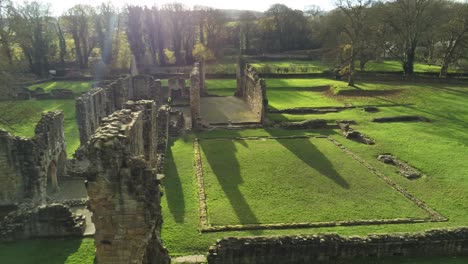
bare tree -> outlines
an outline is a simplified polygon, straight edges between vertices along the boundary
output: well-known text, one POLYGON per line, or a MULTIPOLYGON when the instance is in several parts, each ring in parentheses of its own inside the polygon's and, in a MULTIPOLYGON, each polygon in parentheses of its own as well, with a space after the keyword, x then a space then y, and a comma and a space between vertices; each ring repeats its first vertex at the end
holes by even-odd
POLYGON ((49 57, 51 53, 51 46, 54 35, 54 25, 50 15, 49 6, 36 2, 25 2, 24 5, 17 7, 12 24, 14 30, 16 39, 22 50, 30 66, 31 72, 39 76, 44 77, 48 76, 49 64, 49 57))
POLYGON ((119 17, 116 9, 112 4, 108 3, 102 3, 97 9, 95 17, 95 27, 97 39, 98 44, 100 48, 101 57, 103 62, 108 65, 112 63, 113 57, 113 53, 114 37, 119 38, 119 35, 115 33, 119 28, 119 17))
POLYGON ((446 77, 448 71, 449 65, 466 55, 468 44, 468 3, 445 2, 446 7, 444 10, 445 15, 437 30, 440 40, 442 61, 440 73, 440 77, 446 77))
POLYGON ((88 66, 89 57, 96 45, 96 39, 94 35, 94 32, 91 19, 95 12, 94 8, 90 6, 84 5, 76 5, 67 11, 67 14, 62 17, 65 27, 72 36, 74 41, 76 58, 81 69, 82 68, 87 68, 88 66))
POLYGON ((427 32, 431 32, 437 24, 441 16, 440 12, 441 0, 395 0, 397 1, 387 3, 382 10, 384 14, 382 23, 388 24, 391 29, 390 39, 387 43, 387 50, 391 52, 393 56, 399 58, 402 63, 405 75, 412 75, 414 71, 414 64, 416 53, 416 49, 424 37, 427 32))
POLYGON ((167 29, 172 41, 172 45, 177 64, 180 65, 184 63, 184 59, 182 55, 183 38, 184 30, 189 24, 186 15, 189 9, 185 6, 179 3, 164 4, 161 9, 164 15, 165 19, 167 23, 167 29))
POLYGON ((12 39, 14 35, 13 29, 11 25, 11 15, 13 12, 13 8, 12 4, 10 0, 0 0, 0 38, 1 48, 7 58, 10 65, 13 63, 13 51, 12 49, 13 41, 12 39))
POLYGON ((354 80, 356 56, 366 48, 364 44, 366 38, 365 31, 367 20, 367 9, 372 4, 371 0, 339 0, 335 4, 344 15, 344 20, 342 24, 341 32, 345 35, 347 44, 345 49, 347 57, 346 61, 348 62, 347 73, 348 71, 348 86, 355 86, 354 80))

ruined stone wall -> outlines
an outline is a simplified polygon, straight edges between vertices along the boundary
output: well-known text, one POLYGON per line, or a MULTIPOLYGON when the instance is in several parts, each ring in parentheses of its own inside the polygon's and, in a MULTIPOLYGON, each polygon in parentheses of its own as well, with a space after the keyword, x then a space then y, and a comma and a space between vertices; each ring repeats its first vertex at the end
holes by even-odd
POLYGON ((192 119, 192 127, 194 128, 198 128, 200 124, 200 93, 201 95, 200 88, 201 84, 199 63, 195 63, 195 65, 190 75, 190 104, 192 119))
POLYGON ((86 185, 89 197, 89 206, 93 214, 92 218, 96 228, 95 241, 97 262, 101 264, 138 263, 169 263, 170 259, 166 250, 162 245, 160 235, 162 220, 160 201, 161 194, 160 187, 160 179, 155 169, 158 152, 157 146, 160 124, 158 124, 159 114, 156 105, 153 101, 127 102, 125 109, 117 111, 102 120, 102 124, 92 136, 87 147, 88 158, 91 162, 86 185))
POLYGON ((101 120, 115 111, 123 108, 125 103, 129 100, 139 100, 144 99, 149 100, 153 100, 159 105, 163 103, 163 98, 160 80, 155 80, 149 76, 134 76, 119 79, 107 85, 93 89, 84 94, 76 100, 76 118, 80 134, 80 139, 81 145, 85 145, 91 136, 99 126, 101 120))
POLYGON ((252 66, 240 59, 237 66, 236 72, 237 88, 235 96, 243 98, 248 104, 251 109, 259 118, 262 124, 265 120, 268 101, 266 95, 266 84, 264 79, 259 77, 256 71, 252 66))
POLYGON ((206 65, 205 60, 201 60, 199 63, 199 67, 200 91, 200 95, 203 96, 207 95, 208 93, 207 91, 205 82, 206 78, 206 65))
POLYGON ((67 206, 60 204, 50 204, 38 206, 27 204, 22 204, 17 210, 9 214, 2 221, 0 218, 0 241, 13 241, 21 239, 25 239, 45 237, 83 236, 82 235, 86 227, 85 217, 81 215, 74 215, 67 206))
POLYGON ((64 117, 62 111, 45 112, 35 128, 35 136, 32 138, 16 137, 3 130, 0 130, 0 205, 7 205, 16 204, 27 200, 31 200, 35 203, 44 203, 46 199, 47 187, 58 188, 58 179, 65 174, 66 152, 66 147, 64 133, 64 117))
POLYGON ((293 264, 314 263, 318 261, 330 261, 358 259, 370 257, 403 256, 467 255, 468 255, 468 227, 452 230, 431 230, 424 233, 413 234, 371 235, 364 237, 343 237, 335 234, 319 235, 240 238, 226 238, 218 241, 210 250, 208 256, 208 264, 230 264, 239 263, 248 264, 253 263, 258 264, 262 263, 293 264))

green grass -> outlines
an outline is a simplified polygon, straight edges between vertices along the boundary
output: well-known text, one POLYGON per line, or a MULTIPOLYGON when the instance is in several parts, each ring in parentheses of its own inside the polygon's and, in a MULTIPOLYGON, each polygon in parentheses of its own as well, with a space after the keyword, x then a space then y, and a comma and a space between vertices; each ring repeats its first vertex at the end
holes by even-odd
POLYGON ((252 61, 251 65, 256 68, 259 73, 276 73, 280 74, 284 73, 295 74, 321 73, 329 69, 329 67, 320 61, 315 60, 313 61, 288 60, 286 61, 252 61))
POLYGON ((94 264, 94 240, 91 238, 78 239, 80 238, 68 238, 66 239, 45 239, 22 241, 7 243, 0 243, 0 263, 11 264, 35 264, 39 263, 56 264, 94 264))
MULTIPOLYGON (((396 72, 400 72, 404 70, 400 61, 387 61, 379 62, 371 61, 367 63, 366 63, 364 71, 379 71, 396 72)), ((417 61, 414 65, 414 72, 440 72, 440 68, 442 68, 438 65, 430 65, 422 63, 417 63, 417 61)), ((358 63, 357 66, 358 68, 358 63)))
POLYGON ((392 189, 376 176, 328 140, 321 138, 313 139, 289 139, 218 141, 201 141, 202 157, 209 221, 213 225, 261 224, 278 223, 295 223, 352 220, 410 218, 428 218, 427 214, 397 192, 392 189))
MULTIPOLYGON (((259 73, 286 74, 284 73, 293 74, 305 74, 322 73, 326 71, 332 70, 333 67, 317 60, 306 61, 298 60, 265 61, 249 60, 250 64, 256 68, 259 73)), ((364 70, 372 72, 375 71, 398 72, 402 72, 403 68, 400 61, 391 60, 387 60, 382 62, 371 61, 366 63, 364 70)), ((217 64, 207 64, 207 73, 228 74, 236 74, 236 63, 230 62, 222 62, 217 64)), ((440 72, 440 65, 430 65, 416 61, 414 64, 414 71, 418 73, 425 72, 440 72)), ((359 69, 359 62, 356 62, 356 69, 359 69)), ((450 69, 450 71, 454 71, 454 69, 450 69)))
MULTIPOLYGON (((296 121, 315 118, 323 118, 331 121, 343 119, 357 120, 358 125, 351 126, 376 140, 376 145, 368 146, 344 139, 338 131, 330 130, 296 131, 270 130, 213 131, 197 135, 202 138, 272 135, 323 134, 330 135, 417 197, 448 218, 449 222, 435 223, 325 228, 224 232, 199 234, 198 229, 198 200, 193 168, 193 135, 188 135, 173 142, 166 164, 165 193, 163 200, 163 214, 165 218, 163 229, 163 239, 172 254, 179 255, 203 253, 220 238, 230 236, 279 235, 321 233, 335 232, 344 235, 366 235, 370 233, 409 232, 422 231, 433 228, 466 226, 468 222, 468 198, 465 193, 468 188, 468 164, 466 160, 468 153, 468 136, 467 132, 468 109, 465 104, 468 100, 468 87, 464 85, 435 83, 381 82, 358 83, 358 87, 366 92, 358 96, 335 96, 321 92, 301 91, 301 87, 306 88, 336 82, 325 80, 270 80, 269 102, 284 107, 296 107, 298 103, 309 106, 326 105, 342 106, 346 104, 361 106, 370 104, 380 106, 380 113, 367 113, 358 108, 330 114, 302 115, 269 114, 269 118, 277 120, 292 120, 296 121), (425 175, 421 179, 410 181, 398 174, 395 168, 377 161, 376 157, 382 153, 392 153, 422 171, 425 175), (379 124, 371 122, 371 118, 395 115, 422 115, 431 119, 430 123, 415 122, 379 124), (296 93, 315 93, 314 100, 306 99, 296 93), (399 92, 388 94, 374 94, 374 91, 395 91, 399 92), (298 97, 288 102, 285 98, 289 93, 298 97)), ((463 263, 467 259, 457 260, 442 258, 403 261, 391 259, 382 263, 432 263, 463 263)), ((238 142, 231 148, 224 146, 231 154, 220 153, 219 155, 229 155, 245 159, 249 150, 238 142)), ((226 212, 230 210, 230 220, 236 220, 231 207, 227 206, 226 212)), ((258 163, 251 162, 253 170, 260 169, 258 163)), ((223 159, 226 164, 231 164, 230 159, 223 159)), ((280 165, 274 164, 278 170, 283 170, 280 165)), ((330 184, 326 187, 336 187, 336 184, 330 184)), ((245 183, 251 180, 243 177, 245 183)), ((268 155, 272 151, 262 151, 268 155)), ((286 158, 290 155, 283 151, 286 158)), ((298 168, 286 166, 292 170, 298 168)), ((233 173, 228 169, 226 173, 233 173)))
POLYGON ((39 87, 44 89, 46 91, 44 92, 49 92, 53 89, 68 89, 72 91, 75 95, 79 95, 85 92, 91 88, 92 83, 88 81, 52 81, 54 82, 50 82, 29 86, 28 89, 30 90, 34 90, 39 87))

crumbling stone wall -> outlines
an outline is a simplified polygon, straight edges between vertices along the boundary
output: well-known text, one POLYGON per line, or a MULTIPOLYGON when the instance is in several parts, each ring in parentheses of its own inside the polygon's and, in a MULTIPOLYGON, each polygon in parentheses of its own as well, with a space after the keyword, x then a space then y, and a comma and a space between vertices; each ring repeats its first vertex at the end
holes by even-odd
POLYGON ((252 263, 259 264, 263 263, 290 264, 316 263, 318 261, 328 261, 347 260, 371 257, 402 256, 425 256, 448 255, 461 255, 468 256, 468 227, 452 230, 430 230, 424 233, 410 234, 393 234, 371 235, 364 237, 345 237, 334 234, 294 236, 235 238, 231 237, 219 240, 208 252, 208 264, 230 264, 239 263, 248 264, 252 263))
POLYGON ((161 192, 159 188, 161 177, 156 170, 158 155, 159 136, 167 132, 167 128, 162 132, 158 131, 169 121, 159 122, 161 115, 168 116, 167 107, 157 110, 156 104, 152 101, 127 102, 125 109, 117 111, 102 120, 102 124, 91 137, 86 151, 91 164, 87 177, 86 185, 89 197, 89 206, 93 214, 92 218, 96 228, 95 239, 97 262, 101 264, 138 263, 169 263, 170 259, 167 251, 163 246, 160 238, 162 219, 160 202, 161 192))
POLYGON ((66 154, 66 147, 64 133, 64 116, 61 111, 45 112, 35 128, 35 136, 32 138, 16 137, 3 130, 0 130, 0 205, 8 205, 20 203, 26 200, 31 200, 35 203, 44 203, 46 199, 47 189, 51 184, 54 189, 58 187, 58 179, 65 174, 66 154))
POLYGON ((205 60, 201 60, 199 63, 199 68, 200 90, 200 94, 201 96, 205 96, 209 93, 207 91, 205 82, 206 78, 206 65, 205 60))
POLYGON ((192 118, 192 127, 196 129, 197 128, 199 128, 200 124, 200 93, 201 95, 200 88, 201 87, 200 72, 199 63, 195 63, 195 65, 190 75, 190 106, 192 118))
POLYGON ((119 79, 107 85, 102 85, 91 90, 84 94, 76 100, 76 118, 78 125, 81 145, 85 145, 91 136, 99 126, 101 120, 115 111, 123 108, 125 103, 129 100, 139 100, 144 99, 149 100, 153 100, 159 105, 163 103, 163 98, 160 80, 155 80, 150 76, 134 76, 119 79))
POLYGON ((260 119, 261 123, 265 122, 267 106, 268 106, 268 101, 266 95, 266 84, 264 79, 259 77, 256 71, 252 66, 241 59, 239 60, 236 71, 237 88, 235 96, 239 97, 243 99, 247 102, 251 109, 260 119))
POLYGON ((47 237, 81 236, 86 228, 86 224, 84 216, 80 215, 74 215, 67 206, 60 204, 51 204, 38 206, 34 206, 29 204, 23 204, 15 211, 9 214, 3 220, 0 220, 0 241, 12 241, 22 239, 45 237, 47 237))

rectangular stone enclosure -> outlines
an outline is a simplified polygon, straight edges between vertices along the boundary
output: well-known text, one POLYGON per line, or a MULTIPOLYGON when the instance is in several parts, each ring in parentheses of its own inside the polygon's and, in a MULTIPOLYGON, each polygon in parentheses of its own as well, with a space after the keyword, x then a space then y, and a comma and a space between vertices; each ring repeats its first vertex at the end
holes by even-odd
POLYGON ((195 158, 199 157, 198 171, 200 190, 205 199, 200 199, 201 211, 205 208, 207 223, 201 224, 203 229, 225 227, 283 225, 294 227, 306 223, 310 226, 331 226, 352 221, 362 224, 413 222, 428 221, 431 217, 427 211, 383 180, 361 163, 326 137, 272 138, 238 139, 215 139, 195 141, 195 158))

